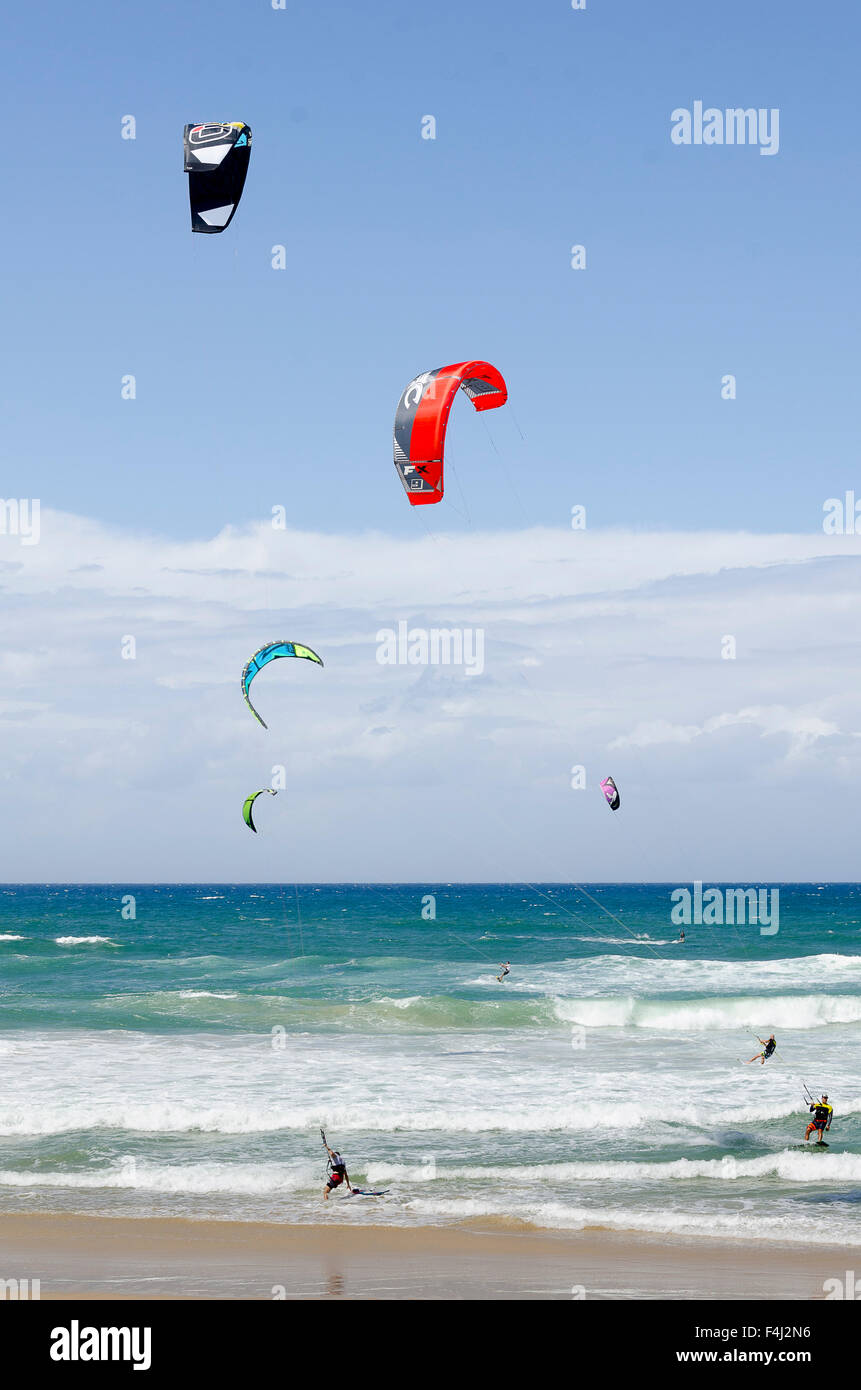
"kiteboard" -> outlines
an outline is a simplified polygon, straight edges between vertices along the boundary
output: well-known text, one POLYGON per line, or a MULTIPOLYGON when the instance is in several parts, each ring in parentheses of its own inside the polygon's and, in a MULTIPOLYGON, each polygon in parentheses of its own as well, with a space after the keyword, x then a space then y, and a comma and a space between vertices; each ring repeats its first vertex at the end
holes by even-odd
POLYGON ((373 1190, 353 1187, 349 1195, 352 1196, 359 1195, 376 1196, 386 1195, 391 1189, 373 1190))

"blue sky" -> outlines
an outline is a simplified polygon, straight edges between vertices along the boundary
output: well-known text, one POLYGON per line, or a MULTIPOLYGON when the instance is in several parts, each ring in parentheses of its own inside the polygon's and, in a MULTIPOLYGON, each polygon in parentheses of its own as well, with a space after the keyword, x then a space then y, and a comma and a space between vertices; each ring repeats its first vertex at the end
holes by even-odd
MULTIPOLYGON (((7 168, 3 240, 12 338, 4 375, 4 490, 66 510, 190 538, 258 518, 282 501, 298 523, 329 530, 417 529, 390 466, 390 428, 398 393, 413 373, 470 355, 494 361, 508 377, 516 420, 473 421, 462 402, 451 452, 473 525, 563 524, 573 502, 587 503, 591 524, 815 530, 823 498, 850 484, 856 454, 857 232, 856 63, 861 27, 857 6, 836 3, 818 17, 803 3, 591 3, 580 13, 566 3, 408 6, 398 3, 205 4, 19 8, 10 29, 15 51, 3 84, 17 155, 7 168), (252 165, 240 213, 224 237, 191 237, 180 145, 185 120, 245 118, 254 130, 252 165), (781 108, 781 152, 765 158, 754 148, 677 148, 669 142, 670 111, 693 103, 781 108), (588 270, 569 269, 572 243, 587 245, 588 270), (723 373, 738 376, 738 400, 720 400, 723 373), (136 374, 137 401, 120 400, 120 377, 136 374), (287 246, 287 271, 270 269, 270 247, 287 246), (422 115, 436 115, 437 140, 420 139, 422 115), (135 115, 137 140, 120 140, 120 118, 135 115), (501 478, 486 428, 518 485, 501 478)), ((446 527, 464 524, 457 510, 444 505, 446 527)))
POLYGON ((40 544, 0 534, 3 830, 7 879, 640 879, 857 877, 856 797, 861 771, 858 538, 823 535, 824 500, 857 488, 858 248, 857 66, 861 25, 857 5, 633 3, 455 5, 207 3, 21 7, 9 25, 4 92, 10 126, 2 238, 5 316, 1 496, 42 500, 40 544), (507 377, 511 406, 479 418, 460 399, 451 417, 444 504, 411 510, 391 463, 391 427, 399 393, 414 374, 471 356, 491 360, 507 377), (246 119, 255 137, 246 193, 224 236, 192 236, 180 139, 186 121, 246 119), (484 673, 380 666, 375 634, 400 622, 483 629, 488 649, 484 673), (695 103, 780 109, 780 148, 677 146, 670 141, 671 112, 695 103), (274 637, 308 642, 327 665, 260 675, 269 733, 253 723, 239 696, 239 673, 253 650, 274 637), (266 805, 268 833, 253 839, 238 819, 243 798, 285 765, 292 792, 266 805), (620 817, 607 812, 596 786, 610 772, 623 790, 620 817), (570 530, 571 505, 587 506, 588 530, 570 530), (588 795, 570 788, 571 766, 587 768, 588 795), (572 244, 586 245, 587 270, 570 269, 572 244), (721 399, 723 374, 737 377, 738 399, 721 399), (286 507, 286 532, 266 524, 276 504, 286 507), (137 399, 121 400, 121 377, 135 374, 137 399), (284 244, 288 269, 271 269, 271 247, 284 244), (421 139, 423 116, 436 117, 437 139, 421 139), (119 655, 125 635, 137 640, 134 662, 119 655), (129 114, 138 138, 120 139, 129 114))

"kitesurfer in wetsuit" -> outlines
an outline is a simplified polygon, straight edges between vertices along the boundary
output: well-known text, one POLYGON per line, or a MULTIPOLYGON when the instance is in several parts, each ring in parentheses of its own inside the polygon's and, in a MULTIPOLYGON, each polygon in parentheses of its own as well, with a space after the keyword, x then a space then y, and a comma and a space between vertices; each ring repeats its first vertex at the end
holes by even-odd
POLYGON ((327 1152, 329 1156, 328 1165, 328 1177, 326 1187, 323 1195, 325 1200, 329 1199, 330 1192, 345 1182, 351 1193, 353 1191, 345 1163, 341 1155, 326 1145, 327 1152))
POLYGON ((833 1117, 833 1109, 828 1102, 828 1094, 823 1094, 820 1100, 809 1105, 809 1111, 813 1113, 813 1118, 809 1124, 805 1136, 805 1142, 809 1141, 810 1133, 816 1130, 818 1134, 817 1143, 824 1144, 824 1132, 830 1130, 831 1121, 833 1117))
POLYGON ((685 934, 683 928, 680 933, 679 941, 684 944, 686 937, 685 939, 685 934))
POLYGON ((777 1046, 774 1033, 766 1040, 758 1038, 763 1047, 763 1052, 748 1060, 747 1064, 759 1059, 763 1065, 773 1054, 777 1046))
POLYGON ((503 982, 505 978, 510 972, 510 961, 499 965, 502 972, 503 973, 497 977, 498 982, 503 982))

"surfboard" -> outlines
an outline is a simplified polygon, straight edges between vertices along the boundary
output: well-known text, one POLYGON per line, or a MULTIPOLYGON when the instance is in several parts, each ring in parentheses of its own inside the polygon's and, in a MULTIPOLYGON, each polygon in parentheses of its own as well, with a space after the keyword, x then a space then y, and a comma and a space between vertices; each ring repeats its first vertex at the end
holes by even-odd
POLYGON ((350 1196, 359 1195, 379 1196, 384 1195, 390 1191, 390 1189, 377 1190, 372 1190, 353 1187, 350 1196))

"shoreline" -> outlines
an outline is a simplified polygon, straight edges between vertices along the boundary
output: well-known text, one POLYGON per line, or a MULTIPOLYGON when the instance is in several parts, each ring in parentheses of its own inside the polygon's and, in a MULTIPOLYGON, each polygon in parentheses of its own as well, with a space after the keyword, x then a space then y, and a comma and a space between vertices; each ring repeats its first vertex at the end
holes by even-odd
POLYGON ((824 1298, 824 1280, 843 1279, 854 1252, 839 1246, 780 1245, 711 1238, 654 1236, 601 1230, 574 1232, 501 1231, 484 1225, 406 1228, 385 1226, 303 1225, 140 1217, 34 1214, 0 1216, 0 1280, 39 1280, 41 1300, 87 1299, 418 1300, 597 1300, 608 1299, 809 1301, 824 1298))

